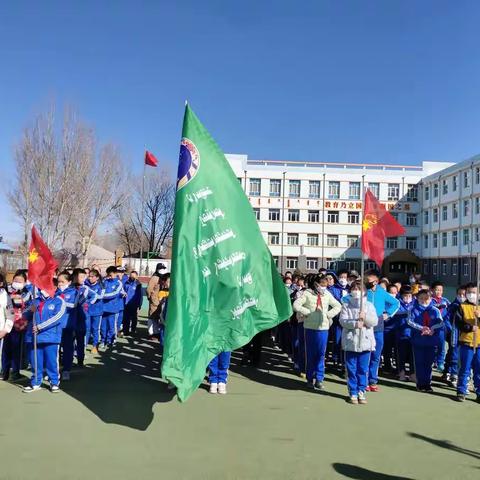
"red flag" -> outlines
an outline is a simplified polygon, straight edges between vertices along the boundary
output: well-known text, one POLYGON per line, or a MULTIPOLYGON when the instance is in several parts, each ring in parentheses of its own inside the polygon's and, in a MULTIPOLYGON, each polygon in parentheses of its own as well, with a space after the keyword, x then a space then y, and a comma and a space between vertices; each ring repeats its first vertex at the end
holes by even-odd
POLYGON ((53 296, 55 292, 55 287, 53 283, 53 276, 57 266, 57 264, 53 257, 49 249, 42 239, 36 228, 32 225, 31 238, 28 260, 28 278, 30 282, 38 288, 47 292, 51 296, 53 296))
POLYGON ((377 199, 368 188, 365 195, 364 215, 362 223, 362 235, 361 244, 362 252, 375 262, 381 268, 384 259, 385 241, 386 237, 400 236, 405 234, 405 230, 394 218, 377 199))
POLYGON ((158 165, 158 161, 154 155, 151 152, 147 151, 145 153, 145 164, 153 167, 157 167, 158 165))

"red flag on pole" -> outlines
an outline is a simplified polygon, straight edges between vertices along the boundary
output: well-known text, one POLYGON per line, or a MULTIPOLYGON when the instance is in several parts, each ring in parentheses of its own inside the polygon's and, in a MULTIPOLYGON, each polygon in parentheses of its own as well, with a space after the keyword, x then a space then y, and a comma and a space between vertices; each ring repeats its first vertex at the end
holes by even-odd
POLYGON ((145 165, 156 167, 158 166, 158 161, 154 155, 151 152, 147 151, 145 153, 145 165))
POLYGON ((385 249, 385 238, 388 237, 400 236, 405 234, 405 230, 394 218, 377 199, 370 190, 367 189, 365 196, 364 214, 362 224, 362 233, 361 246, 362 252, 375 262, 381 268, 384 259, 385 249))
POLYGON ((28 258, 28 278, 31 283, 38 288, 47 292, 51 296, 53 296, 55 292, 55 287, 53 283, 53 276, 57 266, 57 264, 53 257, 52 253, 42 239, 36 228, 32 224, 31 239, 28 258))

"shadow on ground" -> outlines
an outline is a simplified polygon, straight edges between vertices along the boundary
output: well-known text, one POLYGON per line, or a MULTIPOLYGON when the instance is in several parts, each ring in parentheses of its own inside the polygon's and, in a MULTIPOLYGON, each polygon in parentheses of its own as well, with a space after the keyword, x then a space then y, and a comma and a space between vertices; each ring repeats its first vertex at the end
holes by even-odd
POLYGON ((335 463, 331 465, 337 473, 347 478, 355 479, 360 480, 414 480, 408 477, 398 476, 386 474, 381 473, 370 470, 354 465, 347 464, 341 463, 335 463))
POLYGON ((447 440, 439 440, 423 435, 412 432, 407 432, 407 435, 415 439, 421 440, 441 448, 447 449, 447 450, 469 456, 474 458, 480 461, 480 452, 468 449, 458 446, 447 440))

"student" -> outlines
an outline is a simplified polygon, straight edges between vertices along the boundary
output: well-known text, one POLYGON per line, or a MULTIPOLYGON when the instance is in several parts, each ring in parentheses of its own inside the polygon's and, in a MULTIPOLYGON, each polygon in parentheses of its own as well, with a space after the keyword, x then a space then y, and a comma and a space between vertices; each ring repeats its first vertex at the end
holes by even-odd
POLYGON ((443 326, 439 333, 440 341, 435 362, 437 367, 437 371, 444 372, 445 367, 446 345, 446 333, 451 331, 451 327, 449 313, 449 308, 450 304, 449 300, 443 297, 444 287, 443 283, 437 281, 432 284, 432 300, 434 304, 441 312, 443 321, 443 326))
POLYGON ((159 294, 159 324, 158 328, 159 340, 161 346, 163 349, 166 322, 167 314, 167 309, 169 296, 170 282, 170 273, 165 273, 163 277, 159 294))
POLYGON ((230 364, 231 352, 222 352, 212 359, 208 366, 209 372, 209 380, 210 386, 209 393, 214 394, 218 393, 223 395, 227 394, 226 386, 228 379, 228 369, 230 364))
POLYGON ((141 309, 143 298, 142 286, 138 279, 138 274, 136 271, 132 271, 124 285, 124 290, 126 291, 125 306, 123 325, 123 331, 124 335, 135 334, 138 318, 138 311, 141 309))
POLYGON ((397 365, 400 381, 407 381, 416 382, 415 371, 411 341, 411 329, 408 323, 408 319, 415 304, 415 300, 412 294, 412 288, 409 284, 401 288, 399 295, 400 308, 392 318, 391 322, 394 322, 396 326, 395 331, 397 355, 397 365), (408 376, 406 368, 407 362, 409 366, 408 376))
POLYGON ((121 266, 117 268, 116 275, 121 283, 122 287, 122 291, 120 299, 118 303, 119 307, 118 314, 116 318, 116 336, 121 337, 123 336, 123 321, 125 306, 126 293, 124 287, 126 281, 128 277, 125 272, 126 268, 121 266))
POLYGON ((374 304, 377 314, 379 320, 377 325, 374 329, 376 342, 375 351, 371 353, 369 368, 369 384, 366 391, 378 392, 378 372, 384 344, 384 322, 389 320, 397 311, 399 307, 399 301, 387 293, 385 289, 379 287, 379 274, 374 270, 366 271, 367 287, 367 300, 374 304))
POLYGON ((305 316, 304 324, 306 344, 307 363, 306 368, 307 385, 311 388, 319 390, 323 389, 323 383, 325 371, 325 355, 328 337, 328 331, 331 325, 333 318, 340 312, 341 308, 340 304, 327 289, 327 279, 318 275, 311 278, 309 288, 293 303, 293 310, 300 313, 305 316))
MULTIPOLYGON (((294 369, 302 378, 306 378, 305 371, 306 360, 305 359, 305 345, 304 316, 300 313, 294 313, 296 327, 294 331, 295 334, 293 338, 293 351, 294 369)), ((305 277, 300 277, 298 284, 299 288, 291 297, 294 302, 303 295, 306 289, 305 284, 305 277)))
POLYGON ((123 286, 117 275, 117 267, 113 266, 109 266, 106 271, 107 276, 104 281, 103 310, 101 325, 101 341, 106 349, 113 346, 115 340, 117 335, 118 316, 123 307, 123 286))
POLYGON ((8 347, 6 347, 6 340, 11 333, 12 329, 13 329, 14 319, 12 304, 8 294, 4 276, 0 273, 0 348, 2 353, 1 357, 2 365, 2 374, 1 376, 2 380, 8 380, 10 371, 10 364, 8 360, 10 356, 8 347))
POLYGON ((461 286, 457 288, 455 300, 449 305, 449 316, 451 327, 450 331, 447 331, 447 339, 448 349, 445 360, 445 370, 441 380, 445 381, 449 386, 457 387, 458 373, 459 345, 458 341, 459 337, 459 331, 456 322, 457 311, 460 309, 460 305, 464 303, 466 299, 466 286, 461 286))
POLYGON ((86 283, 90 290, 95 293, 95 298, 88 307, 90 329, 87 328, 85 338, 85 345, 88 345, 90 338, 92 341, 92 346, 91 353, 95 355, 98 354, 98 347, 100 339, 100 330, 103 311, 103 296, 104 290, 99 271, 95 269, 91 269, 86 283))
POLYGON ((431 385, 432 369, 435 358, 436 350, 439 346, 440 342, 440 331, 443 326, 443 320, 440 312, 432 301, 430 289, 422 289, 417 295, 417 301, 408 318, 408 324, 412 329, 412 343, 415 366, 417 390, 421 392, 434 393, 431 385))
POLYGON ((47 292, 41 291, 38 297, 33 300, 30 308, 33 314, 28 324, 26 334, 26 341, 29 346, 30 357, 30 361, 32 372, 31 384, 23 389, 23 393, 30 393, 40 390, 42 382, 43 371, 46 370, 50 385, 50 389, 52 393, 58 392, 60 380, 58 361, 59 347, 62 337, 62 327, 63 321, 66 311, 66 304, 62 296, 58 296, 50 297, 47 292), (36 349, 33 347, 36 335, 36 349), (33 325, 35 319, 35 328, 33 325))
POLYGON ((368 301, 364 291, 364 286, 359 282, 355 282, 351 287, 350 293, 342 302, 342 309, 340 315, 340 324, 343 328, 342 333, 342 347, 345 352, 345 359, 348 379, 347 381, 349 396, 349 403, 356 404, 366 404, 367 402, 365 394, 367 385, 367 377, 371 352, 375 350, 375 337, 373 329, 378 323, 378 319, 374 305, 368 301))
POLYGON ((476 396, 476 401, 480 404, 480 332, 478 327, 480 316, 480 308, 478 305, 478 297, 477 286, 469 283, 466 287, 466 300, 460 306, 456 314, 456 324, 460 332, 459 341, 459 351, 460 365, 458 377, 457 392, 457 400, 463 402, 468 392, 468 382, 471 370, 473 370, 473 380, 476 396))
MULTIPOLYGON (((396 345, 396 331, 397 323, 392 315, 392 319, 384 323, 384 345, 383 352, 384 362, 383 371, 385 372, 394 373, 393 359, 397 358, 396 345)), ((398 298, 399 288, 394 284, 389 284, 387 287, 387 293, 389 294, 394 298, 398 298)))
POLYGON ((62 321, 63 328, 61 341, 62 355, 62 380, 66 381, 70 380, 71 367, 73 363, 74 351, 75 329, 76 331, 78 313, 77 308, 77 301, 78 293, 76 289, 72 284, 72 277, 68 270, 64 270, 58 275, 57 282, 57 289, 55 293, 55 297, 61 297, 65 302, 66 309, 62 321))

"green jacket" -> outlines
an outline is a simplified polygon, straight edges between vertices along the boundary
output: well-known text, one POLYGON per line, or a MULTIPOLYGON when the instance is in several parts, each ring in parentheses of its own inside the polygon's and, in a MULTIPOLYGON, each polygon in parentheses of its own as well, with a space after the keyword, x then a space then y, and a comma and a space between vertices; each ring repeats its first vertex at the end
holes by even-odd
POLYGON ((341 310, 341 304, 334 298, 332 294, 327 291, 320 295, 321 302, 318 301, 318 294, 309 289, 308 288, 293 304, 293 310, 305 316, 304 324, 304 328, 316 330, 328 330, 332 322, 333 317, 339 314, 341 310), (321 307, 317 311, 317 303, 321 307))

